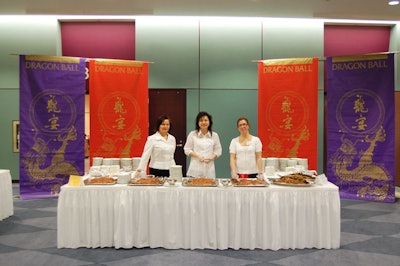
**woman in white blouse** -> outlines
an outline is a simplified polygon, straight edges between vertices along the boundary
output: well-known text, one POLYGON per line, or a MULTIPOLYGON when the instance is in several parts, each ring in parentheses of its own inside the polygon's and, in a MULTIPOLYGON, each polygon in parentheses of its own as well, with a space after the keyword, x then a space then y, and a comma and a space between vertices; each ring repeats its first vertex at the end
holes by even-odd
POLYGON ((171 122, 169 116, 161 116, 157 119, 156 124, 157 132, 147 138, 138 168, 136 170, 134 177, 138 177, 142 171, 146 171, 148 163, 150 159, 149 170, 149 174, 154 175, 157 177, 165 177, 169 176, 169 172, 170 166, 176 165, 174 158, 174 155, 176 147, 176 140, 174 136, 169 133, 171 122))
POLYGON ((191 157, 191 159, 187 173, 187 176, 192 177, 201 177, 216 178, 214 160, 221 155, 222 149, 218 134, 212 131, 212 116, 206 112, 199 112, 196 118, 195 130, 189 133, 184 147, 184 151, 186 155, 191 157))
POLYGON ((233 179, 242 178, 257 178, 263 179, 262 158, 262 144, 259 138, 250 134, 249 129, 250 127, 248 119, 244 117, 240 117, 237 121, 237 125, 239 133, 240 133, 239 137, 232 139, 229 147, 230 153, 230 162, 231 174, 233 179))

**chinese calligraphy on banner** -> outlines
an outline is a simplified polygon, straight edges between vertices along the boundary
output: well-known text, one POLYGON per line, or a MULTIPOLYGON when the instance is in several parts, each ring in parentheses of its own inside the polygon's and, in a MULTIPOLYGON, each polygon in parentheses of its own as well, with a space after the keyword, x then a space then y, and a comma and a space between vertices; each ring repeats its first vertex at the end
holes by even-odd
POLYGON ((120 60, 90 60, 89 65, 90 108, 91 118, 90 122, 91 138, 90 157, 120 158, 137 156, 141 156, 142 151, 148 134, 148 62, 120 60))
POLYGON ((259 81, 258 94, 258 134, 263 144, 263 157, 307 158, 310 169, 316 169, 317 163, 317 141, 318 85, 318 58, 298 58, 294 59, 265 60, 258 63, 258 77, 259 81))
POLYGON ((362 55, 347 57, 329 57, 326 62, 327 72, 328 119, 327 138, 328 179, 339 186, 341 197, 379 201, 393 202, 395 198, 394 170, 395 164, 394 85, 394 59, 393 54, 374 54, 372 55, 362 55))
POLYGON ((60 191, 60 187, 68 181, 69 175, 83 175, 84 169, 84 119, 85 67, 85 59, 68 57, 20 55, 20 194, 22 199, 50 197, 56 197, 60 191))

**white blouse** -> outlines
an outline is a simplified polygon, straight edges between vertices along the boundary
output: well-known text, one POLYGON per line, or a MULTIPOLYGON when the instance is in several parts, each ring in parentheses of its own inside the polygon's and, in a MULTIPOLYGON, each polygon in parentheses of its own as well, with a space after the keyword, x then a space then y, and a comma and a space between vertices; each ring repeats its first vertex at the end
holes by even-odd
POLYGON ((176 140, 174 136, 168 133, 168 138, 164 139, 157 131, 154 135, 148 136, 141 159, 139 165, 137 169, 144 171, 146 170, 148 162, 150 158, 150 162, 149 167, 162 170, 169 170, 171 165, 176 165, 174 158, 174 155, 176 147, 176 140))
POLYGON ((236 155, 236 169, 237 173, 242 174, 254 174, 258 173, 257 161, 256 156, 256 152, 262 152, 262 144, 260 139, 256 136, 252 136, 250 141, 245 146, 241 145, 239 141, 239 137, 232 139, 229 147, 230 153, 236 155))
MULTIPOLYGON (((184 151, 187 156, 192 152, 199 154, 205 158, 211 158, 215 154, 218 158, 222 153, 222 148, 218 134, 215 132, 208 132, 204 135, 199 131, 196 130, 189 133, 187 140, 184 147, 184 151)), ((216 178, 214 159, 207 163, 201 162, 196 158, 192 157, 191 158, 190 164, 187 172, 187 176, 196 177, 201 177, 216 178)))

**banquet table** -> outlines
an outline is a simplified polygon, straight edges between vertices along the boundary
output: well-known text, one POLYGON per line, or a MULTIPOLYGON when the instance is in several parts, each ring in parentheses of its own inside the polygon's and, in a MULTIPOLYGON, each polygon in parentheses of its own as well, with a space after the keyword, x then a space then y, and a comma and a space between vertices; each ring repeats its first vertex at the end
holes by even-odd
POLYGON ((0 169, 0 221, 7 218, 8 217, 12 216, 14 213, 13 202, 12 185, 12 181, 11 175, 9 170, 0 169))
POLYGON ((334 249, 340 247, 340 201, 338 187, 327 181, 324 185, 314 185, 310 187, 298 187, 271 185, 267 187, 188 187, 177 184, 173 187, 160 186, 96 185, 76 187, 65 185, 61 187, 58 203, 58 233, 57 244, 58 248, 74 248, 85 247, 89 248, 108 247, 122 248, 143 247, 174 249, 269 249, 273 250, 314 248, 334 249))

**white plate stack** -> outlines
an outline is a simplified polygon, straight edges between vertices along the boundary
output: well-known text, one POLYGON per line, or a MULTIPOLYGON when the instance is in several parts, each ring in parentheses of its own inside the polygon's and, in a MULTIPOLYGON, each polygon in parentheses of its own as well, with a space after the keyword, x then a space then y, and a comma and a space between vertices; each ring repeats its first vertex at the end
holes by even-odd
POLYGON ((270 177, 275 175, 275 170, 274 166, 270 165, 271 166, 265 166, 264 175, 268 176, 270 177))
POLYGON ((264 169, 267 164, 267 158, 262 158, 262 169, 264 169))
POLYGON ((102 163, 103 166, 109 166, 113 165, 113 158, 103 158, 102 163))
POLYGON ((265 166, 272 166, 274 169, 274 171, 279 171, 279 158, 268 157, 267 159, 266 157, 266 162, 265 166))
POLYGON ((128 172, 132 171, 132 158, 121 158, 121 168, 124 170, 122 171, 128 172))
POLYGON ((297 160, 297 164, 303 166, 304 170, 308 170, 308 159, 306 158, 298 158, 297 160))
POLYGON ((117 183, 120 184, 128 184, 131 179, 131 173, 125 172, 119 172, 117 175, 117 183))
POLYGON ((116 165, 120 166, 120 158, 112 158, 112 165, 116 165))
POLYGON ((286 172, 284 171, 286 171, 286 167, 288 167, 288 160, 290 159, 286 158, 279 158, 279 163, 280 169, 279 167, 280 171, 286 172))
POLYGON ((93 157, 92 161, 92 165, 95 166, 100 166, 102 165, 103 157, 93 157))
POLYGON ((136 171, 139 165, 141 157, 133 157, 132 160, 132 167, 133 171, 136 171))
POLYGON ((170 167, 170 177, 171 177, 177 180, 177 182, 182 182, 182 166, 180 165, 175 165, 170 167))
POLYGON ((295 158, 292 158, 288 159, 287 163, 287 167, 295 167, 297 164, 297 159, 295 158))

